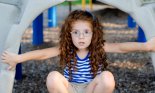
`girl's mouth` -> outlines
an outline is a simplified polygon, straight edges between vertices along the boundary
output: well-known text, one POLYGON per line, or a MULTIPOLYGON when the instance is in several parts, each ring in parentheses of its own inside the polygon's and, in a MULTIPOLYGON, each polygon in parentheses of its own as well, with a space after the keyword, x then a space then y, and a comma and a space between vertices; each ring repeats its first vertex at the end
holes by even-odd
POLYGON ((82 46, 86 43, 82 42, 77 43, 81 46, 82 46))

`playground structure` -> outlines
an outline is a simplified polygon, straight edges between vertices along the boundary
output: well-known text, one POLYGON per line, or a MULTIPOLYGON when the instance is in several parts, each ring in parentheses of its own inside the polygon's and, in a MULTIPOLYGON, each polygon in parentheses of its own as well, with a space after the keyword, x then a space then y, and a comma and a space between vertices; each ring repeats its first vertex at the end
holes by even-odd
MULTIPOLYGON (((155 0, 116 0, 118 1, 114 0, 97 0, 99 1, 109 5, 111 5, 127 13, 134 18, 134 19, 139 26, 143 29, 147 40, 155 36, 155 16, 154 18, 155 14, 155 0)), ((151 53, 153 68, 154 66, 154 72, 155 70, 155 53, 151 53)))
MULTIPOLYGON (((1 24, 0 29, 0 38, 1 36, 0 43, 0 56, 4 50, 6 50, 11 52, 18 53, 19 48, 20 44, 20 41, 24 32, 26 29, 37 16, 45 10, 51 7, 52 6, 56 5, 65 1, 65 0, 27 0, 0 0, 0 9, 1 13, 0 18, 1 22, 0 23, 1 24)), ((0 93, 12 93, 13 83, 14 82, 15 70, 13 71, 7 71, 8 65, 1 62, 1 59, 0 61, 0 93)))
MULTIPOLYGON (((6 50, 11 52, 18 53, 21 38, 24 32, 31 22, 41 13, 52 6, 56 5, 65 1, 66 0, 10 0, 0 0, 0 10, 2 13, 0 16, 1 21, 0 24, 4 26, 1 26, 0 29, 0 35, 1 39, 0 40, 0 56, 5 49, 6 50), (6 9, 5 11, 3 10, 6 9)), ((155 36, 155 32, 153 32, 155 29, 155 17, 154 19, 155 13, 155 3, 154 5, 155 0, 97 0, 99 1, 113 6, 131 15, 142 28, 145 32, 147 39, 149 39, 154 36, 155 36)), ((13 84, 14 80, 15 71, 9 71, 5 69, 9 66, 8 65, 1 62, 1 59, 0 61, 0 93, 11 93, 12 91, 13 84), (8 88, 7 90, 4 88, 8 88)), ((154 69, 155 67, 155 55, 153 52, 152 54, 153 63, 154 69)))

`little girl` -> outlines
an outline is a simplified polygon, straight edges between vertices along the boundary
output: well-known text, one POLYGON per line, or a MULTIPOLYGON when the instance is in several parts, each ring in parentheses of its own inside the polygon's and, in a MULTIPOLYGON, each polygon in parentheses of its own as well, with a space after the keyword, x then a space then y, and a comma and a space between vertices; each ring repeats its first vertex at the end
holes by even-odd
POLYGON ((69 14, 70 15, 66 18, 65 22, 62 27, 61 32, 59 46, 54 47, 45 49, 37 50, 29 52, 19 55, 12 53, 7 52, 7 51, 2 54, 2 61, 10 65, 9 69, 14 69, 17 63, 21 63, 30 60, 41 60, 57 56, 59 55, 60 57, 60 65, 63 67, 64 71, 64 75, 56 71, 54 71, 50 72, 47 78, 47 82, 46 82, 48 90, 51 93, 112 93, 114 89, 115 85, 115 82, 114 77, 111 72, 107 71, 105 71, 106 65, 107 67, 106 56, 106 52, 112 52, 123 53, 137 51, 155 51, 155 38, 153 38, 147 42, 145 43, 130 42, 122 43, 105 43, 105 39, 104 41, 103 36, 102 26, 99 22, 97 18, 89 12, 80 10, 76 10, 69 14))

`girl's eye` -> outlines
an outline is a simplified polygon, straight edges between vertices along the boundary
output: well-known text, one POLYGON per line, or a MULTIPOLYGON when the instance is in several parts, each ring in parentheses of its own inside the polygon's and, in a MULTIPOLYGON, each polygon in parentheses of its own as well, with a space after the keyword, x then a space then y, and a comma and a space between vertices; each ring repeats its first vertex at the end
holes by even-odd
POLYGON ((78 34, 78 31, 74 31, 73 34, 78 34))
POLYGON ((89 34, 91 32, 87 30, 86 29, 84 33, 87 34, 89 34))

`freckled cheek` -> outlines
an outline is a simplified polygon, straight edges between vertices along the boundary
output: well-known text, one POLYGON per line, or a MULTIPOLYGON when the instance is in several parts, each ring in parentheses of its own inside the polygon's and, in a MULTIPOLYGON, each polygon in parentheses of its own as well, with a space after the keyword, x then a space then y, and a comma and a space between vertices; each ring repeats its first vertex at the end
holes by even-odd
POLYGON ((87 41, 88 43, 86 44, 90 45, 92 40, 92 38, 88 38, 87 41))
POLYGON ((74 45, 76 45, 78 41, 78 39, 73 37, 72 36, 72 41, 74 45))

